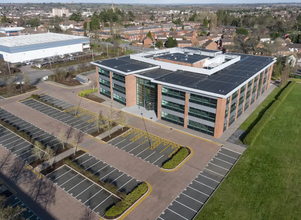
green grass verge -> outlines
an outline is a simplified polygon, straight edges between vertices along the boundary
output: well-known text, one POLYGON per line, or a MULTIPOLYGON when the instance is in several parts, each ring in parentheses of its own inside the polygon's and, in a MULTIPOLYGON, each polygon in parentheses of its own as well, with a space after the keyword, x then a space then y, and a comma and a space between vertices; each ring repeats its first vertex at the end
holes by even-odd
POLYGON ((273 114, 273 118, 269 118, 255 141, 248 147, 235 166, 216 192, 195 219, 198 220, 235 220, 254 219, 258 220, 275 219, 287 220, 299 218, 301 202, 300 198, 301 190, 299 186, 301 185, 301 162, 300 158, 301 150, 301 137, 300 133, 301 127, 301 116, 300 118, 301 106, 300 98, 301 90, 301 84, 295 84, 290 92, 279 105, 279 106, 273 114))
POLYGON ((143 182, 135 188, 132 192, 127 195, 124 199, 117 203, 108 210, 106 211, 105 216, 105 217, 110 218, 114 218, 119 216, 125 211, 141 197, 146 193, 148 189, 148 185, 144 182, 143 182))
POLYGON ((79 94, 79 96, 84 97, 89 94, 92 93, 98 92, 97 91, 97 89, 85 89, 87 90, 83 90, 77 94, 79 94))
POLYGON ((179 165, 189 154, 189 152, 188 148, 184 147, 181 147, 171 158, 171 159, 164 163, 163 166, 164 169, 173 169, 179 165))

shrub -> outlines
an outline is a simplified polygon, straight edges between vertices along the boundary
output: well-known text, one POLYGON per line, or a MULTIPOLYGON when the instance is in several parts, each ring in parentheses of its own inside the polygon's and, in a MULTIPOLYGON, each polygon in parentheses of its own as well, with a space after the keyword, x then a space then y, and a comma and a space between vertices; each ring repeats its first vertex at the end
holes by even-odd
POLYGON ((117 203, 113 206, 107 211, 106 212, 105 216, 110 217, 115 217, 119 216, 125 211, 133 204, 142 196, 147 192, 148 188, 147 184, 144 182, 143 182, 135 188, 132 192, 127 195, 124 199, 117 203))
POLYGON ((166 169, 173 169, 177 166, 189 155, 189 151, 188 148, 184 147, 182 147, 175 153, 174 153, 170 160, 166 161, 163 165, 163 168, 166 169))
POLYGON ((80 95, 78 96, 84 97, 89 94, 92 93, 97 92, 97 89, 86 89, 88 90, 84 90, 78 93, 80 95))

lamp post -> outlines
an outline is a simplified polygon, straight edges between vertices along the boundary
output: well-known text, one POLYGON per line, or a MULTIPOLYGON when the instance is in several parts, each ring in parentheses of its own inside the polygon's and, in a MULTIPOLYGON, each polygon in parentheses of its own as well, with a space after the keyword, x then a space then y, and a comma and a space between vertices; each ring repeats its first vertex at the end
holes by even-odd
POLYGON ((150 143, 152 149, 152 119, 154 118, 150 117, 151 123, 151 134, 150 143))

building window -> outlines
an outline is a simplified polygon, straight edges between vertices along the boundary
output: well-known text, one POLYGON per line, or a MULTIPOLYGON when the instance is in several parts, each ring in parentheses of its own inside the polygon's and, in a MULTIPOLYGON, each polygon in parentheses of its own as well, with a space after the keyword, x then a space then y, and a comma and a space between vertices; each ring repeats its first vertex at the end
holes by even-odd
POLYGON ((100 87, 99 89, 100 93, 110 98, 111 98, 111 92, 100 87))
POLYGON ((252 84, 253 80, 252 80, 248 82, 248 87, 249 89, 252 84))
POLYGON ((167 101, 162 99, 162 103, 161 101, 162 107, 163 107, 167 109, 168 109, 178 112, 184 113, 185 109, 185 107, 186 106, 175 103, 167 101))
POLYGON ((180 117, 166 113, 162 111, 161 114, 161 119, 174 123, 179 125, 184 126, 184 119, 180 117))
POLYGON ((101 78, 99 78, 99 83, 106 86, 110 88, 110 82, 101 78))
POLYGON ((120 102, 120 103, 125 105, 126 103, 126 98, 120 96, 116 94, 113 94, 113 100, 118 101, 116 102, 120 102))
POLYGON ((238 94, 238 91, 236 91, 236 92, 232 94, 232 100, 236 100, 234 99, 237 98, 238 94))
POLYGON ((229 120, 229 127, 235 120, 235 115, 232 115, 229 120))
POLYGON ((117 74, 113 72, 112 73, 112 78, 117 81, 125 83, 125 76, 117 74))
POLYGON ((194 121, 189 120, 188 124, 188 128, 202 132, 207 134, 212 135, 214 134, 214 128, 210 126, 205 125, 194 121))
POLYGON ((246 89, 246 85, 245 84, 242 88, 241 86, 240 94, 244 93, 245 89, 246 89))
POLYGON ((125 88, 119 85, 115 84, 113 84, 113 86, 114 90, 115 90, 121 93, 126 94, 126 92, 125 88))
POLYGON ((190 94, 190 98, 189 100, 190 102, 205 106, 213 108, 216 108, 217 106, 217 99, 210 98, 206 97, 193 94, 190 94))
POLYGON ((106 70, 99 68, 98 67, 98 71, 100 75, 103 75, 110 78, 110 72, 106 70))
POLYGON ((236 110, 237 103, 233 103, 230 108, 230 110, 231 114, 234 110, 236 110))
POLYGON ((212 113, 197 109, 190 107, 189 108, 189 112, 188 114, 195 117, 209 121, 214 122, 215 122, 215 120, 216 114, 212 113))
POLYGON ((174 98, 182 100, 185 100, 185 92, 180 91, 164 87, 162 87, 162 95, 163 95, 174 98))

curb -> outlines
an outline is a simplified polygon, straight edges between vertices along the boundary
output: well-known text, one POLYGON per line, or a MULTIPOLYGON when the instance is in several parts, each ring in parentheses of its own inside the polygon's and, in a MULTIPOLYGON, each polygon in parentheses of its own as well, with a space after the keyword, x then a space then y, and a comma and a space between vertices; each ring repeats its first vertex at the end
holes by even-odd
POLYGON ((187 156, 183 161, 174 168, 172 169, 168 169, 160 168, 160 171, 167 172, 174 172, 176 171, 186 163, 194 154, 194 152, 192 148, 187 146, 185 147, 188 148, 190 150, 190 154, 188 155, 187 156))

